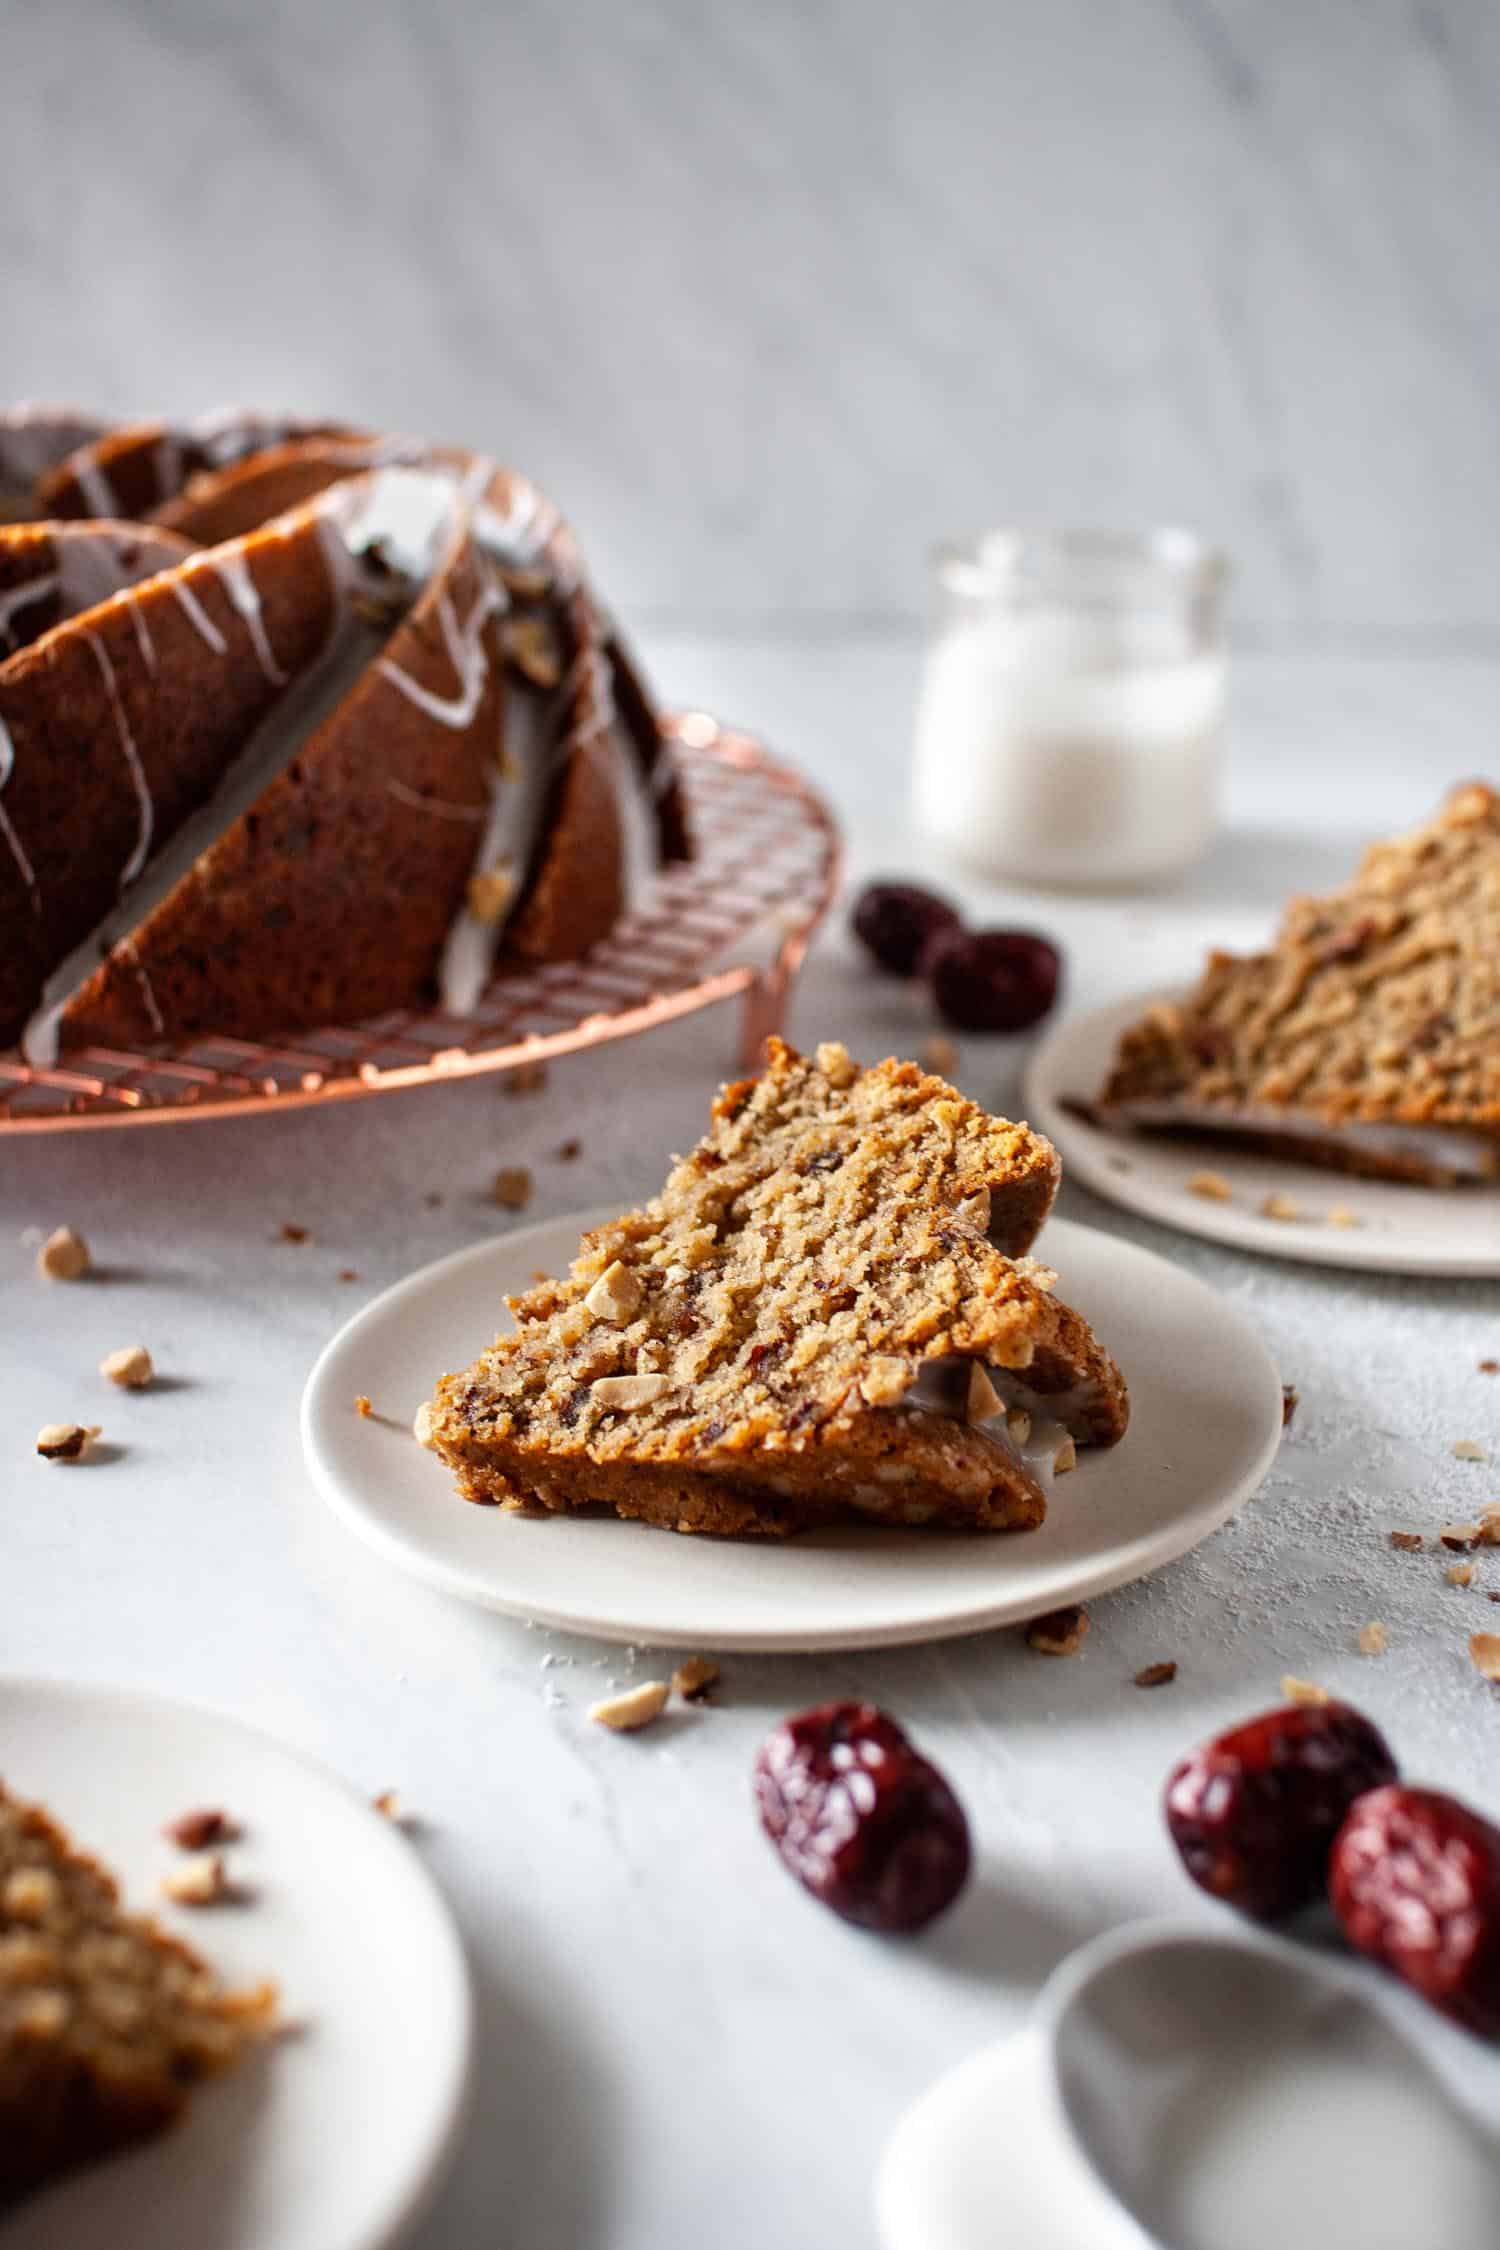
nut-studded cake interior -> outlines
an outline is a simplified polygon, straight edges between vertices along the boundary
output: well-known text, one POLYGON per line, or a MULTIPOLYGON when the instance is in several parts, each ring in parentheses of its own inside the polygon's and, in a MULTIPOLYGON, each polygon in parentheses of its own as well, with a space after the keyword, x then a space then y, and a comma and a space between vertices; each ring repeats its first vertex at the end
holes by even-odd
POLYGON ((1274 949, 1256 956, 1212 955, 1197 990, 1181 1005, 1160 1005, 1126 1033, 1101 1102, 1124 1122, 1187 1131, 1223 1131, 1351 1171, 1443 1183, 1500 1177, 1500 794, 1479 782, 1458 789, 1433 822, 1370 850, 1353 884, 1335 895, 1292 900, 1274 949))
POLYGON ((160 2130, 180 2113, 194 2083, 229 2066, 273 2025, 275 1995, 269 1985, 238 1993, 225 1988, 196 1954, 145 1919, 121 1912, 113 1878, 73 1847, 43 1809, 20 1802, 0 1786, 0 2199, 80 2162, 160 2130))
POLYGON ((1025 1127, 990 1118, 914 1064, 889 1062, 862 1072, 834 1045, 805 1060, 774 1040, 765 1076, 724 1090, 701 1146, 676 1164, 659 1197, 588 1236, 569 1276, 510 1301, 518 1325, 465 1373, 444 1377, 423 1429, 473 1499, 560 1510, 598 1504, 682 1530, 777 1533, 840 1517, 1007 1528, 1038 1522, 1046 1509, 1040 1477, 1063 1445, 1114 1442, 1126 1424, 1125 1387, 1083 1320, 1052 1295, 1053 1275, 1022 1254, 1049 1209, 1058 1174, 1054 1151, 1025 1127))

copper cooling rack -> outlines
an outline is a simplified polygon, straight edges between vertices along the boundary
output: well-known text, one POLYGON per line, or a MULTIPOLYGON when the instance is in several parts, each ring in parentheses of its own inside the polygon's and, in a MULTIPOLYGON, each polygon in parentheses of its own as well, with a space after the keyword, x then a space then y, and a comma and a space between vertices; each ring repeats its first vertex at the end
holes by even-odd
POLYGON ((276 1043, 206 1036, 178 1046, 138 1051, 100 1047, 78 1048, 53 1067, 31 1067, 12 1052, 0 1053, 0 1132, 34 1132, 169 1122, 279 1111, 505 1070, 636 1034, 718 1003, 742 999, 742 1046, 747 1063, 782 1020, 791 983, 837 888, 841 861, 837 828, 825 803, 802 777, 750 738, 721 728, 705 714, 690 711, 666 722, 686 787, 697 857, 661 876, 648 903, 581 960, 497 976, 470 1017, 409 1011, 276 1043))

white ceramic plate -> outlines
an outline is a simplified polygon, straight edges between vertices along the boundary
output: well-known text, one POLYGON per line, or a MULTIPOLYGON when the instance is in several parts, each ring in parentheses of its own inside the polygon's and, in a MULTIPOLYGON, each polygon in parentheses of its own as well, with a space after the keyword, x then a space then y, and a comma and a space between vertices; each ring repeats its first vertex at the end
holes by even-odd
POLYGON ((470 2059, 470 1985, 457 1933, 414 1844, 337 1778, 257 1731, 215 1713, 133 1693, 26 1679, 0 1679, 0 1769, 17 1794, 44 1801, 77 1841, 116 1871, 127 1902, 155 1912, 233 1981, 275 1979, 288 2020, 301 2027, 196 2096, 182 2122, 156 2140, 37 2192, 0 2218, 0 2250, 382 2250, 405 2232, 435 2186, 461 2122, 470 2059), (161 1835, 162 1823, 199 1806, 223 1806, 244 1824, 229 1865, 254 1895, 247 1903, 193 1911, 164 1905, 156 1885, 178 1855, 161 1835))
POLYGON ((1066 1173, 1120 1206, 1210 1240, 1286 1259, 1391 1273, 1472 1277, 1500 1275, 1500 1185, 1444 1190, 1370 1180, 1233 1148, 1215 1141, 1106 1132, 1061 1104, 1094 1096, 1104 1079, 1121 1033, 1156 1002, 1181 998, 1180 990, 1145 992, 1084 1016, 1063 1018, 1034 1052, 1025 1080, 1025 1112, 1031 1124, 1056 1142, 1066 1173), (1187 1180, 1201 1170, 1212 1170, 1232 1186, 1232 1201, 1212 1201, 1188 1191, 1187 1180), (1274 1193, 1298 1204, 1302 1217, 1290 1221, 1265 1216, 1260 1206, 1274 1193), (1326 1213, 1340 1207, 1360 1222, 1352 1227, 1329 1225, 1326 1213))
POLYGON ((728 1650, 814 1650, 904 1644, 1019 1621, 1127 1582, 1187 1551, 1220 1525, 1261 1480, 1280 1440, 1282 1396, 1274 1367, 1242 1315, 1198 1281, 1143 1250, 1073 1223, 1051 1221, 1038 1250, 1061 1274, 1060 1294, 1084 1312, 1122 1365, 1132 1395, 1132 1427, 1117 1449, 1080 1452, 1078 1468, 1053 1486, 1046 1525, 1029 1534, 957 1536, 854 1527, 779 1541, 693 1539, 612 1518, 526 1518, 460 1501, 445 1467, 409 1436, 410 1421, 440 1372, 465 1365, 507 1319, 501 1298, 528 1285, 536 1268, 565 1272, 582 1230, 611 1214, 594 1211, 532 1227, 443 1260, 390 1289, 350 1322, 319 1358, 303 1397, 303 1444, 312 1475, 342 1521, 399 1566, 456 1596, 602 1639, 728 1650), (363 1392, 390 1422, 359 1417, 352 1402, 363 1392))

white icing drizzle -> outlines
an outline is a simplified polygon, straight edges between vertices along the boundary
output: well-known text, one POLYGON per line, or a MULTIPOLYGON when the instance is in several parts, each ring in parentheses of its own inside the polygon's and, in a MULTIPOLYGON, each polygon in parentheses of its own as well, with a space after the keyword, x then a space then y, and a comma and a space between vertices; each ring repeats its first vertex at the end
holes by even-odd
POLYGON ((148 673, 154 676, 157 669, 157 655, 147 622, 133 594, 126 590, 118 598, 125 608, 132 624, 140 653, 148 673))
POLYGON ((90 514, 100 517, 111 517, 120 514, 117 499, 109 479, 98 460, 96 447, 88 446, 71 456, 67 463, 83 495, 90 514))
POLYGON ((59 573, 54 570, 7 590, 0 590, 0 633, 9 639, 12 618, 22 609, 38 602, 57 590, 59 586, 59 573))
POLYGON ((506 604, 503 589, 492 579, 481 591, 461 629, 447 589, 439 593, 436 608, 447 652, 460 686, 458 695, 444 698, 417 682, 391 659, 383 656, 377 660, 377 670, 414 704, 435 721, 460 732, 471 725, 477 715, 488 677, 488 659, 483 640, 483 628, 491 617, 506 604))
POLYGON ((522 893, 544 815, 556 748, 556 705, 523 688, 507 675, 503 744, 506 766, 495 768, 490 781, 490 803, 471 872, 480 875, 506 866, 519 878, 507 914, 487 924, 470 910, 466 891, 447 933, 436 979, 444 1012, 461 1018, 473 1012, 489 980, 499 942, 522 893))
POLYGON ((137 795, 139 810, 137 841, 120 874, 121 888, 135 881, 147 859, 154 826, 154 805, 137 747, 131 734, 113 666, 103 645, 92 631, 80 626, 80 634, 92 652, 100 671, 112 709, 118 736, 137 795))
POLYGON ((227 642, 204 610, 192 588, 182 576, 176 576, 171 581, 173 594, 196 629, 210 648, 218 655, 227 654, 227 642))
POLYGON ((212 552, 204 559, 220 579, 233 606, 247 626, 263 674, 273 685, 285 684, 287 676, 275 659, 266 634, 260 597, 244 553, 236 547, 212 552))
MULTIPOLYGON (((3 803, 0 801, 0 832, 28 889, 33 915, 40 916, 41 900, 34 869, 3 803)), ((15 768, 15 752, 13 739, 2 718, 0 718, 0 793, 4 790, 15 768)))
POLYGON ((125 941, 119 950, 137 980, 155 1036, 159 1038, 165 1037, 166 1027, 150 977, 134 939, 125 941))

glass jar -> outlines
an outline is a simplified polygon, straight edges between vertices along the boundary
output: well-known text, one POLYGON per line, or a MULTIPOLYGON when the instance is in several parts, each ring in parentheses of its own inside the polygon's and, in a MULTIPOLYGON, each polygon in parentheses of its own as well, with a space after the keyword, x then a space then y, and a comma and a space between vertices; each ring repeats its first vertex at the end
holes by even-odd
POLYGON ((1182 871, 1203 856, 1218 818, 1226 695, 1225 562, 1194 535, 1175 529, 1133 534, 996 530, 940 548, 934 559, 936 610, 929 641, 916 729, 914 809, 928 838, 981 872, 1025 883, 1103 887, 1147 882, 1182 871))

